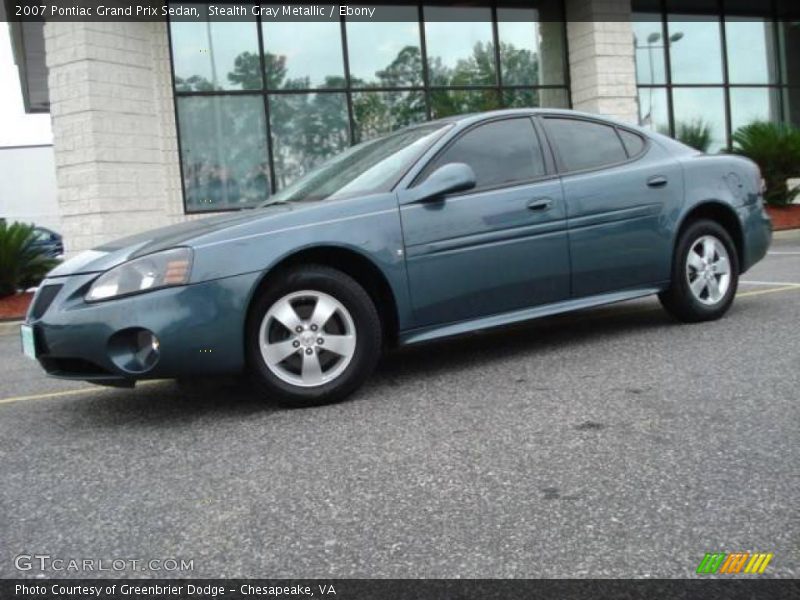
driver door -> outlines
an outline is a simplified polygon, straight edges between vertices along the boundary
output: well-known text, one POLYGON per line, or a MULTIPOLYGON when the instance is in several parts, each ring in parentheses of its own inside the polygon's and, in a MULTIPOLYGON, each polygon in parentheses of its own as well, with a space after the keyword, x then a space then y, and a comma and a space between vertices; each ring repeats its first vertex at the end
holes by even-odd
POLYGON ((420 202, 403 204, 401 210, 410 290, 417 327, 466 320, 563 300, 569 297, 570 278, 565 205, 560 181, 547 167, 541 141, 530 117, 522 116, 482 122, 464 131, 435 157, 422 173, 419 183, 439 167, 452 162, 467 163, 476 173, 476 187, 468 191, 420 202))

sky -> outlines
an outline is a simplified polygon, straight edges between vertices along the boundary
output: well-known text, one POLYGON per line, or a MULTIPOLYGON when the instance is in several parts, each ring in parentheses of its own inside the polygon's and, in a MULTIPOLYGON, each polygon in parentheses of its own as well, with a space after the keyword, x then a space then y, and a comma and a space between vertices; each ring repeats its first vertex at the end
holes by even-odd
POLYGON ((52 134, 49 114, 26 114, 24 110, 17 67, 14 63, 7 23, 0 23, 0 147, 48 144, 52 144, 52 134))

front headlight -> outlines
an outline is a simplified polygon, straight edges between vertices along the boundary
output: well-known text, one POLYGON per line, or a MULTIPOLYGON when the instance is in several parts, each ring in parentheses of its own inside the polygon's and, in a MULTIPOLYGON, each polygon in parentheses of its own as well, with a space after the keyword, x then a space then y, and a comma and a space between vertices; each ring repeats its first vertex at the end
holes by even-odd
POLYGON ((192 249, 182 247, 155 253, 138 258, 115 267, 103 274, 94 281, 85 297, 86 301, 93 302, 170 286, 181 285, 188 283, 192 264, 192 249))

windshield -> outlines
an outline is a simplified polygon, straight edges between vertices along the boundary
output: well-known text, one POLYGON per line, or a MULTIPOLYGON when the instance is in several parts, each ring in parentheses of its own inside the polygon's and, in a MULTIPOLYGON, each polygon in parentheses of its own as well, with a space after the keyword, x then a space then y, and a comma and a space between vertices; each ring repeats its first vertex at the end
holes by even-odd
POLYGON ((434 142, 449 125, 448 123, 431 123, 410 128, 373 140, 355 146, 334 157, 273 196, 261 206, 276 203, 323 200, 363 194, 389 191, 412 163, 434 142))

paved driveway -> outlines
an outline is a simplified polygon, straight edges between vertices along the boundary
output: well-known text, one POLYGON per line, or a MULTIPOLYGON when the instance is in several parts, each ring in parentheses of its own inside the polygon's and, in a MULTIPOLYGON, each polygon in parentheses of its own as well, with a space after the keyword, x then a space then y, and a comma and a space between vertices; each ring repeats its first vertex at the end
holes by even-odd
MULTIPOLYGON (((387 358, 368 386, 350 402, 301 412, 264 407, 245 388, 220 384, 189 394, 164 381, 129 390, 93 388, 46 379, 34 364, 20 356, 16 336, 0 336, 0 577, 18 576, 12 558, 20 554, 48 554, 57 559, 193 559, 192 572, 124 571, 137 576, 384 577, 690 577, 705 551, 762 551, 775 553, 767 574, 800 577, 800 442, 800 234, 777 239, 770 256, 747 275, 733 310, 721 322, 682 326, 667 319, 654 298, 542 321, 522 328, 406 350, 387 358)), ((75 576, 80 574, 47 570, 46 576, 75 576)))

